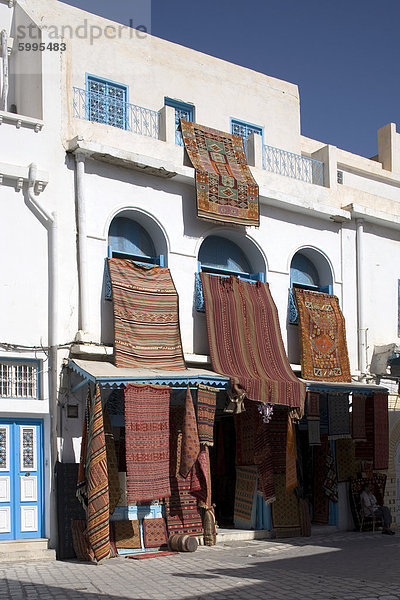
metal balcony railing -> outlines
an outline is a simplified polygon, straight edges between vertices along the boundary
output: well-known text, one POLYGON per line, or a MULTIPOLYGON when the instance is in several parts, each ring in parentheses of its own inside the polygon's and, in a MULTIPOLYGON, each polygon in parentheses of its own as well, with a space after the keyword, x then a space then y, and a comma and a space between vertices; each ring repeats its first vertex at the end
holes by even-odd
POLYGON ((272 146, 264 145, 264 154, 263 158, 264 168, 268 171, 310 183, 322 186, 324 185, 324 176, 323 171, 324 167, 324 163, 319 161, 277 148, 272 146))
POLYGON ((73 104, 73 111, 74 117, 96 122, 103 123, 142 135, 154 138, 159 139, 160 126, 159 121, 159 112, 125 102, 117 98, 74 87, 73 104))

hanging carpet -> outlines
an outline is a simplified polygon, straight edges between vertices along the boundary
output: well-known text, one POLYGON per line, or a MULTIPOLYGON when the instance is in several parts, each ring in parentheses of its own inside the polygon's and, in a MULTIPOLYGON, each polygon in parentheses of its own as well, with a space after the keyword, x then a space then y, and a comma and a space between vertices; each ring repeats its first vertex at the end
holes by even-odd
POLYGON ((174 370, 181 370, 185 369, 179 326, 178 297, 168 268, 156 266, 140 266, 130 260, 109 258, 108 264, 112 287, 114 314, 114 341, 115 363, 117 367, 148 368, 174 370))
POLYGON ((103 410, 104 430, 106 446, 109 493, 109 505, 110 516, 114 513, 115 508, 118 504, 121 497, 121 491, 119 479, 118 468, 114 437, 109 414, 105 405, 103 410))
POLYGON ((234 420, 236 436, 236 466, 243 466, 254 465, 254 459, 256 436, 260 418, 256 403, 245 400, 245 411, 239 414, 234 415, 234 420))
POLYGON ((287 407, 279 406, 275 406, 273 415, 270 422, 266 425, 269 431, 269 437, 272 457, 273 469, 273 473, 286 473, 286 452, 287 444, 288 422, 288 416, 289 412, 287 407))
POLYGON ((309 420, 307 424, 308 434, 308 442, 310 446, 318 446, 321 444, 320 435, 320 420, 309 420))
POLYGON ((199 218, 225 223, 230 223, 248 226, 259 226, 259 193, 258 186, 247 164, 242 138, 237 136, 203 126, 181 119, 180 124, 185 148, 196 172, 197 213, 199 218))
POLYGON ((257 466, 246 466, 236 468, 236 484, 234 510, 234 522, 235 528, 244 529, 254 529, 256 521, 257 480, 257 466))
POLYGON ((257 466, 258 478, 258 488, 263 494, 265 502, 269 504, 275 500, 274 474, 272 449, 273 445, 271 440, 270 425, 262 421, 261 416, 259 419, 260 422, 257 431, 255 446, 254 461, 257 466))
POLYGON ((366 442, 366 396, 361 394, 352 394, 352 436, 354 440, 366 442))
POLYGON ((374 469, 388 469, 389 451, 388 411, 388 394, 385 392, 376 392, 373 394, 374 418, 374 469))
POLYGON ((310 420, 314 419, 319 420, 320 418, 320 404, 319 406, 320 398, 320 392, 312 392, 308 391, 306 399, 306 411, 307 419, 310 420))
POLYGON ((180 475, 186 479, 195 464, 200 452, 200 445, 197 426, 196 416, 192 398, 189 386, 188 385, 185 402, 185 411, 183 424, 181 452, 180 469, 180 475))
POLYGON ((125 390, 125 433, 127 472, 127 494, 128 502, 156 500, 170 495, 169 472, 169 408, 171 387, 143 384, 127 384, 125 390))
POLYGON ((349 405, 347 392, 344 394, 328 394, 328 433, 330 439, 351 438, 350 429, 349 405))
POLYGON ((273 526, 278 536, 284 535, 285 531, 291 535, 300 535, 300 517, 299 502, 293 490, 289 492, 286 491, 286 480, 284 474, 275 474, 274 479, 276 498, 272 505, 272 512, 273 526))
POLYGON ((271 295, 268 284, 259 282, 254 284, 240 280, 236 277, 220 277, 201 272, 201 278, 205 301, 208 336, 213 370, 231 378, 231 384, 244 391, 247 397, 252 400, 304 408, 305 384, 297 379, 291 368, 283 344, 277 310, 271 295))
POLYGON ((351 382, 349 359, 346 340, 345 323, 344 318, 339 306, 339 302, 336 296, 298 288, 294 288, 299 317, 299 326, 301 346, 301 355, 302 377, 309 380, 340 382, 351 382))
POLYGON ((332 451, 330 444, 329 443, 327 447, 326 462, 326 472, 325 477, 323 483, 323 489, 325 493, 331 501, 337 503, 338 501, 338 482, 337 477, 336 466, 332 451))
POLYGON ((297 477, 297 453, 296 432, 295 427, 293 421, 289 412, 288 411, 287 420, 287 428, 286 451, 286 491, 289 492, 295 488, 298 484, 297 477))
POLYGON ((338 482, 344 482, 355 476, 356 469, 355 460, 355 454, 354 441, 351 439, 337 439, 335 445, 336 462, 338 482))
POLYGON ((364 462, 366 461, 372 464, 374 459, 374 402, 372 396, 367 396, 365 399, 365 435, 366 441, 355 440, 355 458, 364 462))
POLYGON ((103 416, 100 388, 97 384, 94 398, 90 403, 90 417, 88 431, 88 456, 86 468, 87 474, 88 520, 87 530, 89 542, 97 562, 110 557, 109 507, 109 492, 107 466, 106 443, 104 431, 103 416))
POLYGON ((313 484, 313 516, 312 521, 317 524, 324 525, 328 525, 329 519, 329 499, 323 488, 323 484, 326 479, 328 469, 327 464, 327 459, 329 447, 329 442, 326 434, 321 435, 321 445, 313 448, 314 456, 314 467, 313 471, 314 475, 313 484))
POLYGON ((205 444, 212 447, 214 443, 214 422, 216 407, 217 389, 200 384, 198 387, 197 400, 197 419, 199 440, 201 444, 205 444))

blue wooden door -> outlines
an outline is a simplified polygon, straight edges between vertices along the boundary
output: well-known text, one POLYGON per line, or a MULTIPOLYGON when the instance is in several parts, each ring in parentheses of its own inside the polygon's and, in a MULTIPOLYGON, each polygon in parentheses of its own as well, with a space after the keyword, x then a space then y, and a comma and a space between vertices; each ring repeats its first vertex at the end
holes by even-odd
POLYGON ((25 539, 43 538, 43 422, 38 420, 16 420, 0 419, 0 540, 25 539))

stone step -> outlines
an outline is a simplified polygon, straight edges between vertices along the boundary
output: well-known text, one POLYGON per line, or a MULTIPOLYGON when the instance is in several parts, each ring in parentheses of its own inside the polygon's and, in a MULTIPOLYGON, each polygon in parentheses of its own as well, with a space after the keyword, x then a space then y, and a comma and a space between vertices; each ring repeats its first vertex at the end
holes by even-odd
POLYGON ((56 555, 55 550, 48 548, 48 539, 40 538, 42 539, 30 540, 25 539, 21 540, 0 541, 0 563, 8 562, 29 561, 50 561, 56 559, 56 555))

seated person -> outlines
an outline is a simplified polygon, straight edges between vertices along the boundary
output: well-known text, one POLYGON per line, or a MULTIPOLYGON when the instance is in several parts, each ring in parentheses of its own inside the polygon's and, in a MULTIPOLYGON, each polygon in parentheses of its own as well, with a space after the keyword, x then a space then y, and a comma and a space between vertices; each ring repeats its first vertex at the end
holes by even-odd
POLYGON ((361 507, 363 511, 365 516, 376 516, 382 518, 383 522, 383 529, 382 534, 393 535, 396 533, 389 528, 392 522, 392 518, 391 513, 388 507, 378 505, 376 498, 372 492, 370 483, 363 484, 362 490, 360 496, 361 503, 361 507))

